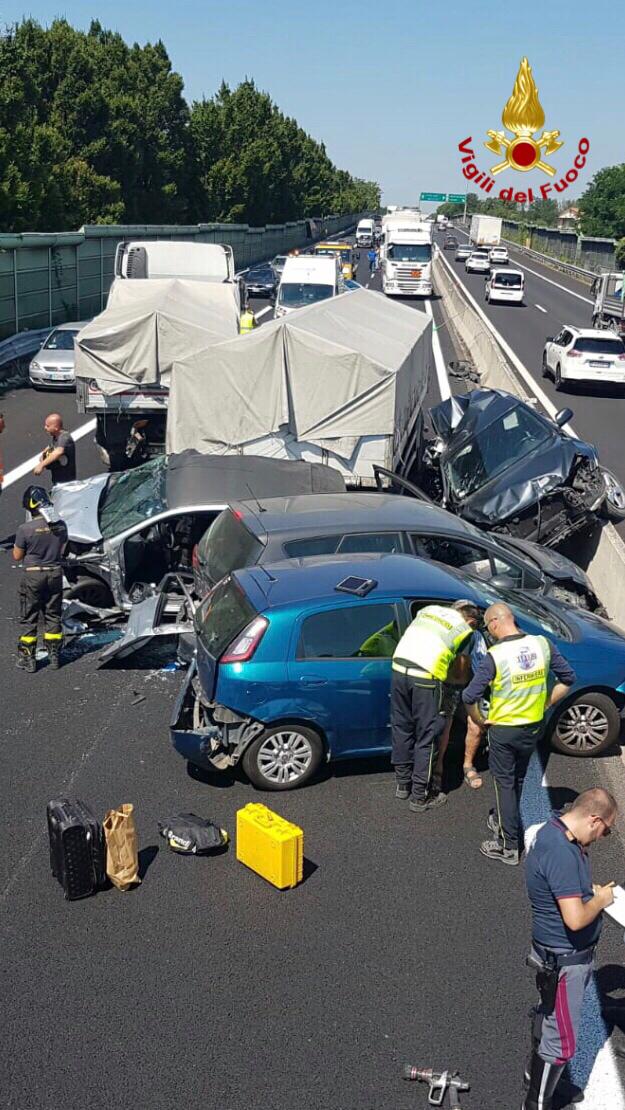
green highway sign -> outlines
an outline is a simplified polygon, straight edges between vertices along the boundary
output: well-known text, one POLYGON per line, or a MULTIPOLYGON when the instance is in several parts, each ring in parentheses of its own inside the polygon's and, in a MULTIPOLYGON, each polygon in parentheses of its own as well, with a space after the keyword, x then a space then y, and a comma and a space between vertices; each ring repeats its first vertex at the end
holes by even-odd
POLYGON ((420 201, 424 201, 443 202, 447 200, 447 195, 443 193, 425 192, 421 192, 420 197, 420 201))
POLYGON ((465 198, 465 194, 448 194, 448 202, 453 203, 464 204, 465 198))

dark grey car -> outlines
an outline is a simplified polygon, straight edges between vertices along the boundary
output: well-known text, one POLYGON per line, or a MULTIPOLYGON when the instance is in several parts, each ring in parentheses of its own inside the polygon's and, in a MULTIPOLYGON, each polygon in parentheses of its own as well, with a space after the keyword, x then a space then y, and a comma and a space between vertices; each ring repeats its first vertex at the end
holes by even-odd
POLYGON ((234 502, 216 518, 193 552, 195 590, 201 598, 224 576, 241 567, 315 555, 400 552, 428 558, 477 576, 502 587, 540 592, 595 611, 601 608, 588 577, 574 563, 557 553, 527 541, 490 536, 438 506, 414 497, 378 492, 349 492, 338 494, 306 495, 234 502))

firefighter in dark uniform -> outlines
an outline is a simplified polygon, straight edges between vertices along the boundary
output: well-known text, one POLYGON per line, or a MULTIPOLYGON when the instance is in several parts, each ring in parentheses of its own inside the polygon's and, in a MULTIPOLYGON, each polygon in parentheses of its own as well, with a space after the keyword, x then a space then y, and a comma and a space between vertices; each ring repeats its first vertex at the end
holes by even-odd
POLYGON ((48 520, 52 506, 45 489, 31 485, 24 494, 23 505, 31 514, 31 519, 17 528, 13 550, 14 561, 23 561, 23 572, 20 587, 20 615, 21 633, 18 644, 17 666, 31 673, 36 672, 36 654, 39 620, 41 615, 44 623, 44 639, 52 669, 59 669, 62 640, 61 618, 63 585, 62 558, 68 538, 65 522, 48 520))

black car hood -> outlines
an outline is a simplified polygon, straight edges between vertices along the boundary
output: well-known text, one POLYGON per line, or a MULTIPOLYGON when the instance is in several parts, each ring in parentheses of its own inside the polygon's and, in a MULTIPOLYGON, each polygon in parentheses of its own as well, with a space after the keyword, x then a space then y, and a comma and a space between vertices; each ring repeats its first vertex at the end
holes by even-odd
MULTIPOLYGON (((554 424, 551 438, 513 463, 485 485, 466 498, 452 500, 453 509, 461 516, 477 524, 489 524, 506 520, 535 504, 546 495, 569 481, 576 457, 584 457, 596 464, 597 458, 594 448, 584 442, 565 435, 554 424)), ((429 414, 435 431, 445 445, 440 462, 444 475, 447 460, 476 435, 485 429, 497 418, 521 403, 517 398, 503 391, 478 389, 462 396, 451 398, 432 409, 429 414)))

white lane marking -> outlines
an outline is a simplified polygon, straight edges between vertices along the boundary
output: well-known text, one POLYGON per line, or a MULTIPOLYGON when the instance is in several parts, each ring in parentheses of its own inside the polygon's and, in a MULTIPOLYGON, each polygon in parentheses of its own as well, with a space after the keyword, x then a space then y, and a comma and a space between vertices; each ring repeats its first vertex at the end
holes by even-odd
MULTIPOLYGON (((578 299, 594 306, 594 301, 562 285, 554 280, 547 277, 539 272, 532 269, 528 266, 523 264, 515 257, 515 265, 548 283, 578 299)), ((464 234, 469 238, 469 233, 459 227, 457 230, 464 234)))
POLYGON ((263 309, 259 312, 255 314, 256 319, 259 319, 267 313, 273 310, 274 305, 269 305, 263 309))
MULTIPOLYGON (((467 288, 449 264, 441 252, 439 256, 454 281, 461 286, 464 294, 485 325, 489 330, 520 375, 551 417, 555 418, 557 410, 551 401, 525 366, 479 306, 467 288)), ((571 424, 566 424, 563 429, 570 435, 576 438, 576 433, 571 424)))
POLYGON ((538 304, 535 304, 535 307, 540 311, 545 314, 547 314, 547 310, 545 308, 538 304))
POLYGON ((625 1101, 615 1054, 611 1040, 609 1039, 604 1042, 595 1059, 584 1093, 583 1103, 585 1110, 605 1110, 606 1106, 613 1110, 624 1110, 625 1101))
MULTIPOLYGON (((39 460, 40 452, 14 468, 6 474, 3 483, 3 489, 5 489, 32 471, 39 460)), ((75 430, 71 431, 72 438, 76 441, 82 438, 90 432, 95 430, 96 426, 96 420, 92 419, 75 430)))
POLYGON ((440 394, 443 401, 451 398, 451 391, 446 369, 439 336, 435 328, 433 310, 430 300, 425 299, 425 311, 432 321, 432 346, 439 388, 440 394))

